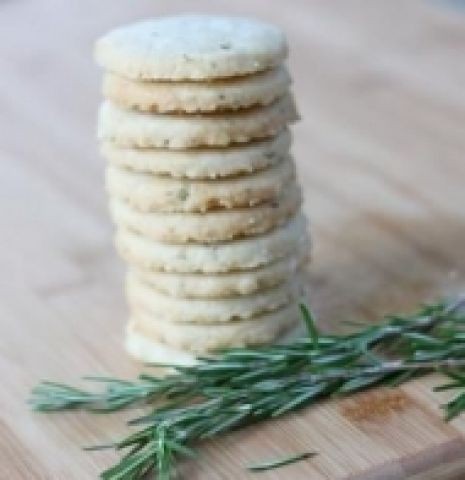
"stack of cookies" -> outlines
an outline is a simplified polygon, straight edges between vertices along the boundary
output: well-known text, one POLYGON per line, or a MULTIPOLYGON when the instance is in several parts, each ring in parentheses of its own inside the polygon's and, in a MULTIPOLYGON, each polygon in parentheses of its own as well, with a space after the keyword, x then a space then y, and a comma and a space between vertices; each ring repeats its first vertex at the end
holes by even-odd
POLYGON ((126 290, 132 316, 127 329, 126 346, 130 354, 145 361, 190 363, 196 355, 203 355, 227 347, 271 342, 299 321, 297 303, 303 292, 302 270, 309 253, 307 223, 301 211, 301 191, 296 181, 295 164, 289 152, 291 141, 288 124, 298 119, 290 90, 290 77, 283 63, 287 53, 286 39, 276 27, 247 19, 191 15, 145 21, 112 31, 96 43, 97 62, 106 69, 103 86, 105 100, 100 109, 98 131, 102 152, 108 163, 106 182, 112 217, 117 227, 116 246, 129 267, 126 290))

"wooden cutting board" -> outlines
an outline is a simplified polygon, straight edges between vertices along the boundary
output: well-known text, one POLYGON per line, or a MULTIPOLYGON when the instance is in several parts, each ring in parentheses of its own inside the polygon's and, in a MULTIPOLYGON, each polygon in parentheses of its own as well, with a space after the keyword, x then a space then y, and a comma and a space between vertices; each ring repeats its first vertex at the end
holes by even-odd
MULTIPOLYGON (((303 120, 295 129, 295 152, 306 197, 305 209, 313 221, 314 259, 308 275, 311 303, 324 328, 339 329, 341 320, 360 317, 375 320, 385 313, 412 309, 422 301, 465 290, 465 93, 465 14, 457 1, 293 1, 241 0, 234 2, 197 0, 195 7, 202 11, 255 15, 280 24, 289 34, 295 89, 303 120)), ((30 413, 24 402, 30 388, 42 377, 73 382, 86 373, 134 377, 140 368, 123 354, 121 343, 126 310, 121 291, 123 269, 114 252, 102 181, 103 167, 94 139, 95 112, 99 99, 99 73, 92 63, 91 46, 95 37, 113 26, 137 18, 194 9, 188 0, 173 0, 169 2, 25 0, 0 4, 0 94, 2 126, 0 133, 1 214, 0 258, 3 274, 0 281, 0 479, 92 479, 116 458, 113 453, 83 453, 79 447, 121 436, 126 431, 123 422, 137 411, 102 417, 77 414, 45 416, 30 413)), ((446 397, 430 391, 441 379, 431 377, 405 385, 394 402, 385 392, 363 394, 362 398, 323 403, 282 419, 246 429, 205 445, 201 462, 183 465, 187 479, 398 480, 402 479, 445 480, 465 478, 465 416, 445 425, 439 407, 446 397), (308 450, 319 452, 316 458, 269 472, 254 475, 243 470, 247 463, 308 450), (368 409, 360 416, 360 400, 368 409), (369 415, 371 409, 385 413, 369 415)))

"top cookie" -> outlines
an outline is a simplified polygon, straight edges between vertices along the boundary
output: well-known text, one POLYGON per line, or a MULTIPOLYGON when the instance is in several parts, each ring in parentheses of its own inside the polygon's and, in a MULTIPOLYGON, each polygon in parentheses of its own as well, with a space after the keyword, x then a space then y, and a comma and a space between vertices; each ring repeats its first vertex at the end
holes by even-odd
POLYGON ((96 42, 95 55, 98 64, 110 71, 129 78, 139 80, 202 80, 238 76, 263 71, 278 64, 287 56, 287 44, 283 33, 275 26, 247 18, 200 15, 183 15, 148 20, 115 29, 102 37, 96 42))

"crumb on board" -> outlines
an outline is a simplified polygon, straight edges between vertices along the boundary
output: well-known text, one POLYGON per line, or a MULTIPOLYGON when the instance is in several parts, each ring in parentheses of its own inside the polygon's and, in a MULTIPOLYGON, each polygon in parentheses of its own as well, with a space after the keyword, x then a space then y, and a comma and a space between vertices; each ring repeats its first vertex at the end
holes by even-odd
POLYGON ((351 420, 358 421, 377 419, 387 416, 393 413, 397 413, 406 409, 410 403, 409 397, 402 390, 388 390, 384 389, 378 391, 368 392, 360 394, 353 398, 342 401, 341 408, 342 415, 351 420))

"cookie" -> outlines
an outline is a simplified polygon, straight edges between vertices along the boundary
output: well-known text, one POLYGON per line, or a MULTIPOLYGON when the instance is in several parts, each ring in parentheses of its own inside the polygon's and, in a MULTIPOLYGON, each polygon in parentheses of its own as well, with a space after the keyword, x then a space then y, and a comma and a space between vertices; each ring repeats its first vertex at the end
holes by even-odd
POLYGON ((290 84, 290 77, 285 67, 280 67, 253 75, 230 78, 207 82, 138 81, 134 81, 111 73, 105 75, 103 81, 103 93, 104 97, 123 108, 162 113, 179 112, 193 113, 198 112, 209 112, 221 110, 234 110, 259 105, 267 105, 285 94, 290 84))
POLYGON ((169 365, 184 365, 182 366, 194 365, 197 361, 195 355, 186 351, 174 348, 166 344, 147 337, 138 331, 136 326, 132 323, 127 326, 125 340, 125 348, 128 354, 137 360, 146 363, 161 363, 169 365))
POLYGON ((115 29, 102 37, 96 42, 95 55, 97 63, 104 68, 125 77, 138 80, 200 80, 238 76, 265 70, 282 62, 287 54, 287 47, 284 35, 277 27, 261 22, 246 18, 203 15, 182 15, 170 17, 163 17, 142 21, 115 29))
POLYGON ((211 210, 205 213, 179 213, 141 212, 131 207, 127 202, 114 198, 110 200, 110 212, 115 223, 120 227, 132 230, 157 241, 169 243, 202 243, 206 244, 232 240, 264 233, 285 223, 300 207, 302 198, 300 188, 295 184, 279 197, 269 202, 248 208, 211 210))
POLYGON ((215 179, 230 176, 253 173, 276 164, 288 155, 291 142, 291 137, 289 129, 285 129, 277 135, 268 139, 224 148, 211 148, 183 150, 121 148, 110 142, 101 142, 101 153, 111 164, 137 172, 171 176, 175 178, 206 179, 215 179))
POLYGON ((238 295, 247 295, 276 286, 295 275, 298 271, 305 268, 305 264, 309 261, 309 252, 304 248, 272 263, 252 270, 216 274, 194 273, 177 273, 142 270, 138 269, 136 273, 139 278, 157 290, 170 296, 188 298, 223 298, 238 295))
POLYGON ((300 314, 296 303, 292 303, 276 311, 257 316, 251 319, 212 325, 192 324, 179 325, 159 318, 144 311, 134 311, 131 319, 130 328, 152 341, 164 343, 172 347, 200 355, 231 347, 244 347, 250 345, 259 345, 273 342, 281 335, 297 325, 300 320, 300 314))
POLYGON ((242 320, 273 311, 298 299, 303 293, 303 285, 302 278, 298 275, 277 286, 264 291, 253 294, 219 299, 185 299, 177 297, 172 297, 159 292, 143 281, 134 272, 127 275, 126 292, 129 304, 135 310, 141 309, 149 312, 156 318, 171 322, 194 323, 219 323, 242 320))
POLYGON ((269 105, 262 107, 256 107, 230 112, 223 112, 203 114, 159 114, 126 110, 108 101, 102 104, 99 111, 98 126, 98 136, 100 140, 110 141, 121 147, 159 148, 180 149, 207 146, 225 146, 235 143, 242 143, 275 135, 282 130, 285 126, 298 118, 292 95, 288 94, 269 105))
POLYGON ((299 213, 284 225, 268 233, 259 236, 222 243, 205 245, 198 244, 178 245, 172 245, 151 240, 126 229, 118 229, 115 242, 119 254, 133 267, 148 270, 189 273, 199 272, 212 273, 218 273, 252 269, 271 263, 292 253, 299 249, 309 249, 309 240, 307 230, 307 222, 305 216, 299 213))
POLYGON ((293 160, 287 156, 283 161, 272 167, 253 174, 213 180, 182 180, 150 174, 135 172, 117 166, 109 166, 106 175, 106 189, 110 195, 128 202, 133 208, 142 211, 187 212, 204 212, 208 210, 220 208, 248 207, 272 200, 281 195, 284 189, 288 188, 295 177, 295 166, 293 160))

